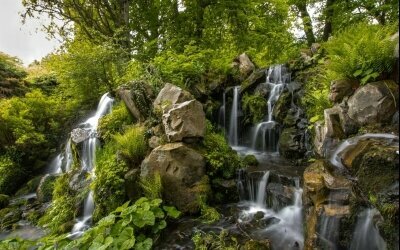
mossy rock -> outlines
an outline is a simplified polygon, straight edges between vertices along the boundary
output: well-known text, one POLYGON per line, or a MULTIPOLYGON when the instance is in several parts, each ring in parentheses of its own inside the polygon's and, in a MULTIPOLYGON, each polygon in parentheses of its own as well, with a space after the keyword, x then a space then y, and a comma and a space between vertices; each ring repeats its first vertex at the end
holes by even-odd
POLYGON ((243 245, 245 246, 240 247, 240 250, 270 250, 271 248, 270 241, 268 240, 259 240, 261 241, 253 240, 249 240, 243 245))
POLYGON ((0 209, 2 209, 8 206, 9 202, 9 200, 10 200, 8 195, 2 194, 0 194, 0 209))
POLYGON ((257 159, 254 155, 249 155, 251 154, 247 155, 243 158, 243 162, 245 166, 253 166, 255 167, 259 165, 259 163, 257 159))
POLYGON ((38 201, 42 203, 47 202, 52 200, 53 196, 54 185, 57 178, 57 176, 51 175, 47 175, 43 177, 37 189, 37 197, 38 201))
POLYGON ((17 223, 18 221, 22 219, 22 211, 17 208, 5 208, 1 210, 0 211, 0 230, 7 230, 12 228, 13 224, 17 223))
POLYGON ((239 198, 238 190, 237 188, 236 181, 233 179, 228 180, 220 178, 216 178, 218 179, 213 179, 211 183, 212 193, 212 197, 211 202, 215 204, 226 204, 236 202, 238 202, 239 198))
POLYGON ((15 195, 18 196, 26 195, 31 193, 36 192, 37 189, 43 176, 42 175, 34 177, 25 184, 17 191, 15 195))
POLYGON ((291 93, 287 91, 286 91, 279 96, 279 98, 275 104, 273 111, 273 116, 275 120, 276 121, 281 124, 283 124, 285 118, 291 106, 291 93))

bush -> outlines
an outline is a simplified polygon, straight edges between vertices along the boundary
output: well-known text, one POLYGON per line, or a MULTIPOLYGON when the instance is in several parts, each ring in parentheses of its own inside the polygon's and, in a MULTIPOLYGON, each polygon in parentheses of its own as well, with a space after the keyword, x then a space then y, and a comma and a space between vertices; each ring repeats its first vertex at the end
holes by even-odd
POLYGON ((125 157, 129 162, 137 165, 141 163, 145 156, 147 152, 148 146, 147 141, 145 137, 145 129, 142 127, 137 125, 126 129, 126 131, 122 134, 118 134, 114 136, 115 141, 116 143, 116 147, 123 157, 125 157))
POLYGON ((396 42, 391 40, 390 37, 396 30, 398 26, 388 26, 372 25, 361 23, 350 27, 327 42, 324 47, 326 48, 329 59, 327 70, 329 80, 333 80, 345 78, 359 80, 361 84, 365 84, 376 79, 379 75, 390 73, 394 65, 394 50, 396 42))
POLYGON ((20 182, 24 179, 24 173, 21 167, 10 159, 10 157, 3 155, 5 156, 0 156, 0 193, 9 195, 11 194, 18 189, 18 186, 20 182))
POLYGON ((122 133, 127 126, 132 124, 135 121, 123 102, 119 102, 118 104, 113 106, 112 112, 104 116, 100 119, 98 128, 98 132, 102 139, 106 141, 110 141, 113 135, 117 133, 122 133))
POLYGON ((96 204, 94 214, 94 220, 96 221, 109 213, 126 201, 126 195, 124 187, 125 180, 124 179, 124 175, 129 170, 125 162, 118 158, 117 151, 113 141, 105 144, 103 148, 97 151, 96 158, 96 166, 95 173, 96 177, 93 182, 92 185, 94 192, 94 199, 96 204))
POLYGON ((223 135, 212 131, 213 130, 212 126, 208 121, 205 137, 203 143, 205 150, 205 156, 207 164, 207 174, 211 177, 215 178, 220 177, 227 179, 233 178, 235 176, 236 170, 241 167, 241 162, 240 158, 237 154, 227 143, 223 135))
POLYGON ((267 112, 267 101, 264 97, 257 93, 253 95, 250 95, 246 93, 243 97, 242 100, 242 107, 245 114, 245 117, 244 122, 247 124, 255 124, 263 120, 264 117, 267 112))

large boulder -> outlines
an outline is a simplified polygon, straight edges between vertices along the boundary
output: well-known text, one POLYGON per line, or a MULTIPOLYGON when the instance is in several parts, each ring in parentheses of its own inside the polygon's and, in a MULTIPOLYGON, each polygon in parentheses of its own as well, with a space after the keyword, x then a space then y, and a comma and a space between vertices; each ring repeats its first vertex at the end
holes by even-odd
POLYGON ((390 122, 398 107, 398 87, 395 82, 386 80, 387 81, 382 81, 371 83, 357 89, 353 96, 350 97, 348 103, 349 107, 348 114, 350 118, 354 120, 357 124, 361 126, 378 123, 383 123, 390 122))
POLYGON ((71 137, 72 141, 76 144, 78 144, 84 141, 90 137, 91 136, 91 132, 92 131, 81 128, 76 128, 71 131, 71 137))
POLYGON ((181 141, 186 138, 203 138, 205 131, 205 114, 203 110, 202 104, 196 100, 191 100, 179 104, 175 104, 168 112, 163 114, 163 123, 167 137, 170 142, 176 142, 181 141))
MULTIPOLYGON (((242 82, 240 89, 241 93, 243 93, 255 88, 257 87, 255 86, 260 86, 259 84, 264 82, 266 81, 265 77, 265 73, 267 69, 263 68, 264 69, 260 69, 256 70, 252 73, 250 75, 247 79, 242 82)), ((270 89, 267 85, 264 85, 259 88, 256 91, 264 96, 268 96, 270 89)))
POLYGON ((298 159, 302 157, 306 151, 305 145, 304 142, 304 132, 293 127, 289 127, 291 128, 285 128, 282 132, 279 139, 278 145, 279 149, 279 153, 283 156, 288 159, 298 159))
POLYGON ((167 83, 166 83, 164 87, 159 93, 157 97, 153 103, 154 108, 157 109, 163 110, 165 112, 169 110, 175 104, 180 103, 194 99, 193 98, 193 97, 189 92, 182 89, 174 85, 167 83))
POLYGON ((329 100, 334 103, 340 103, 343 99, 344 97, 352 95, 357 87, 358 87, 358 82, 356 81, 351 80, 347 79, 339 79, 341 80, 336 80, 331 83, 329 96, 329 100))
POLYGON ((241 78, 244 79, 248 76, 255 70, 255 66, 248 56, 247 54, 243 53, 242 54, 235 58, 232 64, 232 67, 237 70, 240 74, 241 78))
POLYGON ((157 173, 160 174, 163 189, 162 193, 163 199, 168 203, 177 207, 177 209, 185 213, 195 213, 199 211, 199 197, 202 193, 202 188, 198 188, 205 176, 205 158, 198 152, 182 143, 170 143, 155 148, 145 160, 141 163, 141 176, 143 177, 152 176, 157 173))

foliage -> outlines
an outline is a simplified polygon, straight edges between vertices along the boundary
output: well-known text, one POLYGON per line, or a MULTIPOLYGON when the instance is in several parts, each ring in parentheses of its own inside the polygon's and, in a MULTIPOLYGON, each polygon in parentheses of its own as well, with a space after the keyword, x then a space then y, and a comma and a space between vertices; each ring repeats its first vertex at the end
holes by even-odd
POLYGON ((123 157, 124 157, 134 164, 139 164, 144 158, 146 154, 148 147, 147 141, 144 134, 145 132, 144 127, 136 125, 128 128, 126 130, 123 134, 115 134, 114 138, 117 148, 123 157))
POLYGON ((264 117, 267 111, 267 101, 261 94, 257 93, 253 95, 251 95, 247 93, 245 93, 242 98, 242 108, 245 114, 245 118, 244 122, 248 124, 255 124, 263 120, 264 117))
POLYGON ((5 97, 10 97, 14 95, 20 95, 24 93, 25 89, 25 83, 22 79, 27 75, 21 64, 21 62, 18 58, 10 56, 0 51, 0 98, 5 97))
POLYGON ((207 173, 210 177, 215 178, 221 176, 226 179, 233 178, 235 174, 237 169, 241 168, 241 160, 237 154, 227 143, 224 136, 221 134, 214 132, 211 123, 207 122, 207 125, 205 137, 203 143, 205 150, 205 156, 207 164, 207 173))
POLYGON ((83 200, 83 197, 78 196, 78 194, 69 187, 69 179, 68 174, 64 174, 55 181, 54 185, 52 205, 46 212, 44 216, 39 220, 39 224, 49 228, 52 233, 65 233, 65 229, 62 225, 73 220, 75 217, 77 212, 75 208, 76 204, 79 204, 79 201, 83 200))
POLYGON ((198 199, 199 199, 200 210, 201 212, 201 216, 200 218, 202 222, 207 224, 211 224, 220 220, 221 218, 221 216, 218 211, 214 208, 207 205, 207 199, 206 195, 199 195, 198 199))
POLYGON ((394 53, 395 41, 390 40, 390 36, 394 31, 394 27, 386 26, 370 25, 362 23, 350 27, 336 36, 325 44, 329 60, 327 67, 328 78, 331 80, 346 78, 359 80, 362 85, 374 80, 381 75, 387 73, 391 73, 394 63, 394 53))
POLYGON ((150 199, 162 198, 162 186, 161 175, 157 172, 156 171, 153 175, 149 175, 145 177, 141 177, 140 182, 140 184, 143 190, 145 197, 149 198, 150 199))
POLYGON ((250 155, 246 155, 243 159, 243 164, 246 166, 258 166, 259 164, 259 163, 257 159, 254 155, 248 154, 250 155))
POLYGON ((223 229, 219 234, 218 234, 214 232, 205 233, 201 231, 197 231, 192 237, 192 241, 193 241, 195 245, 195 249, 198 250, 216 249, 233 250, 238 249, 238 244, 237 239, 233 237, 229 237, 229 233, 228 231, 223 229))
POLYGON ((2 156, 0 156, 0 194, 12 194, 18 187, 18 183, 24 178, 24 174, 23 170, 19 165, 15 163, 6 155, 2 156))
POLYGON ((96 165, 95 172, 96 178, 92 181, 92 186, 94 193, 95 206, 94 219, 96 221, 108 214, 116 208, 124 203, 126 199, 124 184, 125 183, 124 176, 128 170, 128 165, 118 157, 117 150, 113 142, 112 141, 105 144, 103 148, 97 151, 96 156, 96 165))
POLYGON ((83 236, 65 246, 66 248, 83 249, 129 249, 133 248, 138 249, 151 249, 154 237, 159 234, 161 230, 165 228, 167 224, 166 220, 168 217, 175 218, 179 217, 180 213, 175 208, 171 207, 161 206, 162 200, 158 199, 150 200, 146 198, 141 198, 129 207, 129 201, 116 209, 106 217, 102 219, 92 228, 85 232, 83 236))
POLYGON ((125 129, 125 128, 133 123, 133 118, 123 102, 119 102, 118 104, 114 105, 112 111, 104 116, 100 119, 98 129, 97 129, 100 136, 103 140, 108 141, 112 140, 113 135, 117 133, 122 133, 125 129))

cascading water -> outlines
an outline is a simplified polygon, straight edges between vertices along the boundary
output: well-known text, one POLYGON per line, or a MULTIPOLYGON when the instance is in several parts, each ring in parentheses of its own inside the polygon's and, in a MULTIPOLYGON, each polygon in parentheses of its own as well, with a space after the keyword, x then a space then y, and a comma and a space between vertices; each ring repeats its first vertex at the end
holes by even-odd
MULTIPOLYGON (((248 178, 245 180, 238 180, 238 183, 248 182, 247 188, 249 201, 243 201, 241 205, 248 208, 244 209, 239 216, 239 223, 249 222, 261 211, 264 215, 262 220, 269 221, 273 221, 273 223, 255 233, 260 238, 267 238, 271 240, 273 249, 302 249, 304 243, 302 213, 302 190, 300 186, 299 178, 295 178, 293 190, 293 199, 292 204, 284 207, 277 211, 267 207, 266 200, 266 191, 268 184, 270 175, 270 171, 268 171, 263 174, 261 178, 254 182, 253 178, 248 178), (257 190, 255 194, 253 194, 254 190, 257 190)), ((244 190, 239 190, 239 192, 244 192, 244 190)))
POLYGON ((374 216, 380 216, 380 213, 375 209, 367 209, 362 211, 359 216, 357 222, 353 235, 352 241, 349 250, 362 250, 366 249, 375 250, 386 250, 387 248, 386 244, 384 240, 380 235, 378 230, 374 222, 374 216))
MULTIPOLYGON (((111 111, 113 100, 107 93, 102 96, 99 103, 95 114, 80 125, 89 132, 89 137, 83 142, 81 156, 81 165, 82 169, 86 170, 91 176, 91 178, 94 178, 95 158, 95 153, 99 143, 97 136, 97 129, 98 123, 100 118, 106 114, 111 111)), ((91 190, 84 201, 83 212, 82 216, 78 219, 72 230, 71 236, 79 236, 89 225, 91 221, 92 216, 94 209, 94 204, 93 193, 91 190)))
POLYGON ((232 146, 238 146, 238 117, 239 109, 240 95, 239 97, 240 86, 235 86, 233 90, 233 98, 231 112, 230 116, 229 131, 229 144, 232 146))
POLYGON ((255 150, 260 149, 263 151, 277 151, 277 143, 279 135, 279 132, 276 128, 276 123, 273 119, 273 110, 276 103, 286 84, 290 82, 290 73, 287 73, 285 68, 281 65, 276 65, 269 68, 267 73, 265 85, 270 89, 269 96, 267 102, 267 111, 266 120, 256 125, 254 131, 252 138, 252 148, 255 150))

